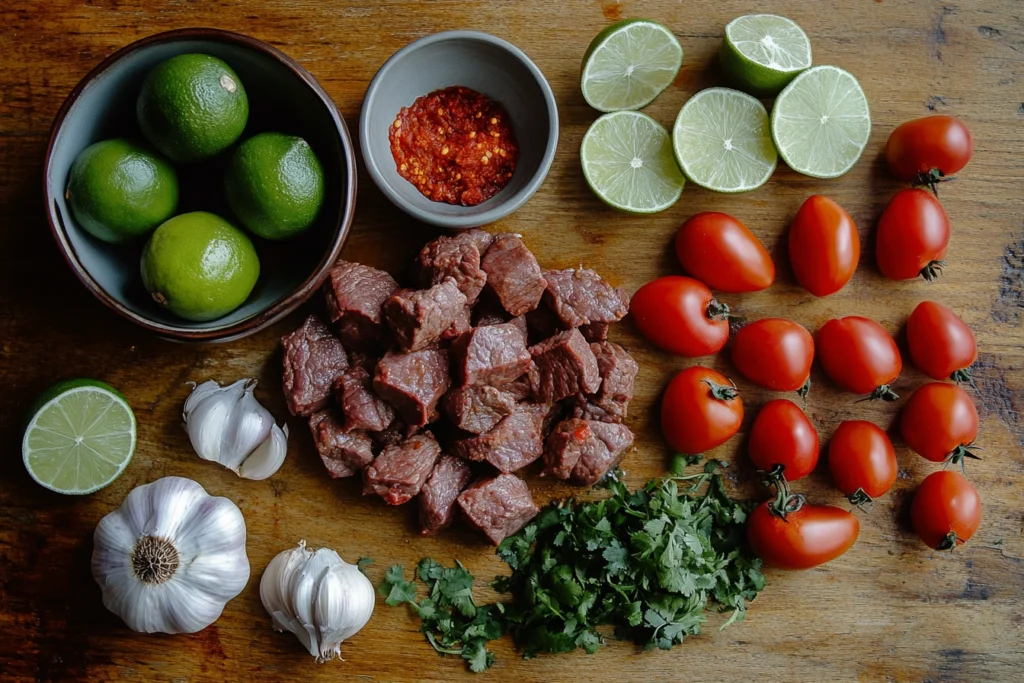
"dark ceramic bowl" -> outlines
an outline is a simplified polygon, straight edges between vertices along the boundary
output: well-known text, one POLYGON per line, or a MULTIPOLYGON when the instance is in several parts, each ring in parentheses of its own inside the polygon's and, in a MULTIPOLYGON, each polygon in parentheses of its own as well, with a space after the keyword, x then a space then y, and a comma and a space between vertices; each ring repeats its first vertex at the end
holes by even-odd
MULTIPOLYGON (((303 303, 319 288, 340 253, 351 224, 355 206, 356 172, 353 144, 345 124, 333 102, 308 71, 282 52, 250 37, 216 29, 181 29, 147 37, 119 50, 94 68, 73 90, 57 114, 49 141, 44 170, 44 192, 48 219, 57 243, 75 274, 98 299, 128 319, 164 337, 184 341, 229 340, 247 336, 279 320, 303 303), (266 242, 253 237, 261 262, 261 276, 248 300, 232 313, 211 322, 190 322, 174 316, 153 302, 142 285, 139 261, 143 244, 116 247, 97 240, 77 225, 64 199, 70 167, 79 153, 90 144, 113 137, 142 138, 135 119, 135 103, 143 78, 155 65, 177 54, 201 52, 224 60, 237 72, 246 90, 250 108, 249 121, 240 141, 267 129, 305 137, 320 160, 325 174, 325 199, 317 222, 300 236, 280 242, 266 242)), ((229 151, 199 164, 177 166, 180 188, 179 213, 197 210, 213 211, 238 225, 223 199, 222 175, 229 151)))
POLYGON ((366 168, 374 182, 391 202, 418 220, 445 228, 468 228, 495 222, 521 207, 539 188, 550 168, 558 142, 558 116, 555 98, 547 81, 537 66, 520 50, 506 41, 485 33, 474 31, 449 31, 424 37, 399 50, 378 71, 367 90, 360 117, 360 143, 366 168), (468 207, 435 202, 423 196, 416 187, 399 174, 391 151, 388 130, 403 106, 410 106, 418 97, 456 84, 478 91, 504 106, 510 117, 520 154, 513 176, 508 185, 491 198, 476 206, 468 207))

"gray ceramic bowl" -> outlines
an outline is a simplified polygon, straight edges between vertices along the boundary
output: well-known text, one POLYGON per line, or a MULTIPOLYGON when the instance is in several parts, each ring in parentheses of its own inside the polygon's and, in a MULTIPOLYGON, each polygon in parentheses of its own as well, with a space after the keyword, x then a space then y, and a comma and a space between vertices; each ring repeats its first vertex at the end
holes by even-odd
POLYGON ((552 163, 558 140, 558 117, 556 103, 551 88, 537 66, 519 49, 505 41, 485 33, 473 31, 450 31, 427 36, 408 45, 393 55, 378 71, 367 90, 360 118, 360 143, 366 167, 372 179, 390 201, 415 218, 427 223, 448 228, 469 228, 494 222, 517 210, 538 190, 552 163), (460 85, 478 91, 504 106, 510 116, 520 153, 513 177, 507 186, 489 200, 471 208, 431 201, 422 195, 415 186, 399 175, 390 148, 388 130, 401 108, 412 104, 419 96, 454 85, 460 85))
MULTIPOLYGON (((277 49, 252 38, 215 29, 183 29, 147 37, 114 53, 89 73, 70 94, 55 119, 45 163, 44 189, 48 219, 59 246, 78 279, 101 301, 130 320, 162 336, 183 341, 229 340, 252 334, 285 316, 316 292, 339 254, 350 227, 355 205, 356 177, 354 147, 344 122, 330 98, 306 70, 277 49), (142 139, 135 120, 135 104, 142 80, 152 67, 172 56, 193 52, 210 54, 227 62, 238 74, 249 97, 250 117, 241 141, 260 131, 273 130, 301 136, 307 140, 324 167, 326 194, 317 223, 296 238, 272 243, 253 238, 261 260, 261 275, 250 297, 241 307, 224 317, 210 322, 188 322, 156 306, 142 286, 139 265, 142 244, 115 247, 95 239, 77 225, 64 200, 69 170, 77 155, 91 143, 116 136, 142 139)), ((188 166, 177 165, 181 193, 178 211, 210 210, 235 222, 222 197, 222 174, 227 153, 217 158, 188 166)))

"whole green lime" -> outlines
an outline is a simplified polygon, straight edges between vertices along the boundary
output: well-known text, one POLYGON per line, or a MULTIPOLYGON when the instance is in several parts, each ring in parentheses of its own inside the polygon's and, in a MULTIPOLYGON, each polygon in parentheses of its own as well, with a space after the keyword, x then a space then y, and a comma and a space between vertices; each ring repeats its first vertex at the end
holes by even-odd
POLYGON ((157 303, 180 317, 194 321, 208 321, 222 317, 242 304, 248 297, 256 283, 260 270, 259 259, 251 241, 243 232, 215 214, 204 212, 193 212, 174 217, 157 228, 144 249, 141 261, 141 273, 145 287, 157 303))
POLYGON ((232 155, 225 178, 225 190, 228 203, 243 225, 257 235, 271 240, 288 238, 308 228, 315 220, 323 203, 324 193, 324 179, 321 164, 307 142, 303 138, 277 133, 268 132, 257 135, 243 142, 232 155))
POLYGON ((108 243, 123 243, 145 235, 173 215, 178 203, 178 181, 174 169, 165 159, 128 140, 112 139, 90 145, 78 155, 71 168, 65 198, 78 224, 95 237, 108 243))
POLYGON ((159 150, 176 162, 192 162, 213 156, 227 148, 239 138, 247 124, 249 108, 245 90, 237 74, 222 60, 203 54, 181 54, 158 64, 145 78, 137 102, 137 118, 144 135, 159 150))

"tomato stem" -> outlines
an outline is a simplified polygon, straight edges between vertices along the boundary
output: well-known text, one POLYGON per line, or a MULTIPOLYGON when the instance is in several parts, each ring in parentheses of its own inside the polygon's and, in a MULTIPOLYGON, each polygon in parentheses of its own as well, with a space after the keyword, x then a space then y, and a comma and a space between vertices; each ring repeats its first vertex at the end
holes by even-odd
POLYGON ((953 550, 960 542, 955 531, 951 530, 936 547, 937 550, 953 550))
POLYGON ((977 387, 973 375, 972 366, 967 367, 954 371, 949 377, 950 380, 956 383, 966 383, 968 384, 977 391, 977 387))
POLYGON ((955 179, 955 176, 946 177, 940 169, 934 168, 926 172, 920 172, 913 183, 913 187, 927 186, 933 193, 938 198, 937 185, 941 182, 947 182, 955 179))
MULTIPOLYGON (((779 487, 781 482, 785 482, 784 473, 785 466, 781 464, 775 464, 771 469, 766 472, 761 470, 760 474, 762 475, 762 484, 767 487, 779 487)), ((785 483, 781 485, 785 487, 785 483)))
POLYGON ((721 385, 708 380, 701 380, 710 388, 712 397, 718 400, 727 401, 733 400, 739 396, 739 391, 734 384, 728 385, 721 385))
POLYGON ((858 400, 857 403, 872 400, 882 400, 886 402, 893 402, 898 400, 899 396, 891 387, 889 384, 883 384, 878 387, 868 396, 858 400))
POLYGON ((971 444, 958 446, 951 452, 946 461, 947 464, 960 464, 962 471, 966 472, 965 462, 967 458, 976 459, 982 459, 972 451, 981 449, 971 444))
MULTIPOLYGON (((775 481, 776 491, 776 495, 775 499, 768 507, 771 514, 787 521, 787 515, 796 512, 802 508, 806 501, 805 497, 801 494, 791 494, 787 481, 783 476, 775 481)), ((782 468, 781 464, 772 469, 772 473, 778 468, 782 468)))
POLYGON ((728 305, 720 302, 713 298, 709 302, 706 308, 706 313, 709 319, 714 320, 726 320, 730 318, 730 309, 728 305))
POLYGON ((807 396, 808 396, 812 386, 811 379, 809 375, 808 377, 801 387, 796 392, 803 400, 805 410, 807 406, 807 396))
POLYGON ((874 499, 863 490, 863 488, 859 488, 855 491, 847 496, 848 501, 864 512, 870 512, 873 506, 874 499))
POLYGON ((942 273, 942 268, 946 266, 947 262, 943 260, 931 260, 919 273, 921 277, 930 282, 935 280, 942 273))

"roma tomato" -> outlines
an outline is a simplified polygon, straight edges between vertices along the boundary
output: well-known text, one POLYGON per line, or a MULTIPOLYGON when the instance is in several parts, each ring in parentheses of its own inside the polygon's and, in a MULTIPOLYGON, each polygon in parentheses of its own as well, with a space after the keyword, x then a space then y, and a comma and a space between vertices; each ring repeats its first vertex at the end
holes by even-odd
POLYGON ((933 549, 948 550, 969 540, 981 524, 982 504, 977 492, 967 479, 957 472, 944 470, 930 474, 919 486, 911 505, 911 518, 914 529, 923 542, 933 549))
POLYGON ((814 342, 810 333, 799 324, 785 319, 771 318, 756 321, 744 326, 734 336, 731 355, 733 364, 746 379, 760 386, 777 391, 806 391, 809 387, 809 375, 814 356, 814 342))
POLYGON ((694 357, 716 354, 726 344, 729 334, 729 307, 715 300, 710 290, 702 283, 692 278, 680 276, 665 276, 643 285, 633 297, 630 304, 630 312, 636 326, 643 336, 663 350, 683 356, 694 357))
POLYGON ((852 504, 861 505, 881 496, 890 490, 898 475, 898 465, 894 449, 886 433, 873 423, 859 420, 843 421, 833 434, 828 447, 829 468, 837 488, 846 494, 852 504))
POLYGON ((757 506, 750 515, 747 524, 748 539, 753 552, 762 559, 765 565, 783 569, 808 569, 830 561, 844 554, 855 542, 859 533, 859 521, 852 513, 837 507, 811 505, 804 502, 801 496, 794 496, 795 502, 787 510, 784 517, 774 511, 774 501, 768 501, 757 506))
POLYGON ((856 268, 860 254, 859 236, 853 220, 845 210, 829 198, 819 195, 811 195, 798 210, 790 229, 788 240, 788 249, 791 265, 799 284, 816 296, 823 297, 839 291, 851 278, 856 268))
POLYGON ((900 427, 903 439, 911 449, 929 461, 938 462, 949 460, 956 464, 966 457, 976 457, 971 454, 969 447, 977 438, 979 426, 979 418, 975 405, 967 393, 960 386, 943 382, 933 382, 920 387, 913 393, 901 412, 900 427))
POLYGON ((925 301, 917 306, 910 316, 907 325, 907 340, 911 359, 915 365, 931 378, 937 380, 950 379, 957 382, 972 382, 970 367, 977 359, 976 339, 971 329, 951 310, 935 302, 925 301))
POLYGON ((886 277, 896 280, 907 280, 920 276, 929 281, 936 279, 945 263, 944 258, 950 237, 950 226, 947 214, 936 198, 926 190, 916 189, 903 189, 894 195, 880 218, 877 229, 875 254, 878 267, 886 277))
POLYGON ((816 342, 817 353, 823 370, 835 384, 844 390, 861 394, 870 394, 869 398, 893 401, 899 398, 889 385, 898 377, 902 369, 901 356, 894 340, 879 324, 869 319, 857 316, 848 316, 843 318, 829 320, 818 332, 816 342))
POLYGON ((684 223, 676 234, 675 249, 680 263, 685 271, 714 290, 733 293, 751 292, 765 289, 772 284, 775 274, 774 264, 766 249, 753 233, 741 222, 728 214, 716 212, 703 212, 693 216, 684 223))
POLYGON ((932 184, 938 180, 960 171, 969 161, 973 153, 973 138, 967 126, 953 116, 935 115, 909 121, 898 126, 889 136, 885 152, 890 171, 898 179, 919 184, 932 184))
POLYGON ((758 469, 768 472, 776 471, 787 481, 795 481, 809 474, 817 465, 819 454, 819 441, 817 432, 803 411, 794 402, 784 399, 776 399, 764 405, 757 416, 752 427, 748 447, 750 459, 758 469))
POLYGON ((669 384, 662 401, 661 412, 661 423, 663 434, 670 447, 678 452, 686 454, 697 454, 711 449, 725 442, 738 432, 743 416, 743 405, 738 393, 731 381, 716 371, 700 366, 693 366, 678 373, 669 384))

